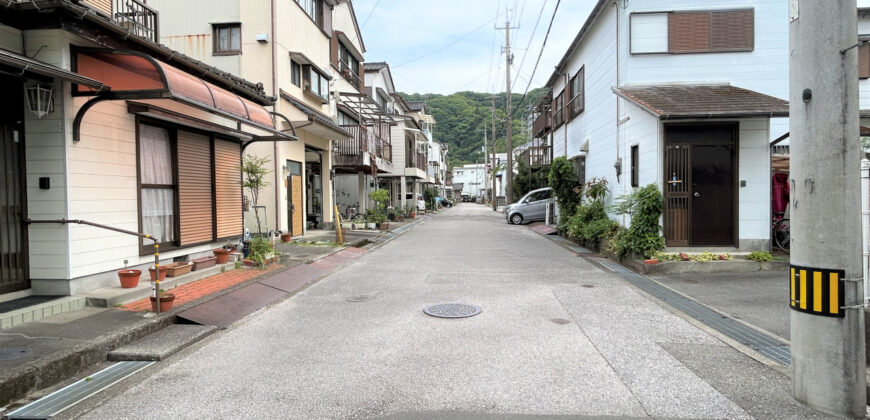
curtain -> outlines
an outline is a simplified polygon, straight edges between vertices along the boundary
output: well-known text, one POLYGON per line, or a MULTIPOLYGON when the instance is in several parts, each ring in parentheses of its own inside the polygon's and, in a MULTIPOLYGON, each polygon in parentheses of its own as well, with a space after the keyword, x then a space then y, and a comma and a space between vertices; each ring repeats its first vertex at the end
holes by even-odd
POLYGON ((175 240, 174 190, 166 188, 146 188, 141 190, 142 216, 143 233, 157 237, 159 243, 171 242, 175 240))
POLYGON ((165 185, 165 188, 146 187, 141 189, 142 225, 143 233, 157 237, 160 243, 176 241, 174 193, 172 162, 169 132, 165 129, 143 124, 140 127, 140 161, 141 183, 148 185, 165 185))

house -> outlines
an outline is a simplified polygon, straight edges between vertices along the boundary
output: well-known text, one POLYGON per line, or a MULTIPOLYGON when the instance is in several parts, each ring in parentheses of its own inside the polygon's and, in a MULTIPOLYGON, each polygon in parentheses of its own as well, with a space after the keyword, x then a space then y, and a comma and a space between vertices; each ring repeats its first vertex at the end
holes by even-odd
POLYGON ((769 249, 770 241, 770 151, 767 143, 787 132, 788 99, 788 3, 780 0, 715 0, 703 2, 600 1, 595 6, 547 82, 553 102, 539 105, 532 135, 553 148, 553 155, 572 158, 581 178, 607 179, 610 190, 607 203, 639 186, 654 184, 665 194, 664 235, 668 247, 722 247, 743 250, 769 249))
POLYGON ((359 125, 352 115, 335 117, 339 100, 336 92, 359 92, 362 88, 361 65, 364 49, 351 4, 346 0, 303 0, 278 2, 273 9, 251 0, 228 0, 215 7, 211 0, 193 0, 181 2, 169 0, 150 0, 149 5, 158 10, 167 9, 160 21, 160 42, 237 76, 262 80, 265 92, 276 99, 273 110, 288 118, 277 123, 283 128, 297 126, 298 142, 286 143, 264 142, 253 145, 245 152, 269 160, 269 186, 260 192, 257 205, 246 214, 246 223, 251 232, 261 228, 256 226, 257 216, 265 221, 265 230, 277 230, 299 236, 311 229, 332 228, 334 220, 332 171, 347 168, 345 146, 360 138, 359 125))
POLYGON ((487 188, 487 165, 482 164, 466 164, 460 167, 453 167, 453 176, 454 188, 459 184, 462 184, 461 195, 468 196, 475 198, 483 198, 485 192, 487 188))
POLYGON ((71 295, 118 284, 117 270, 127 267, 147 268, 158 258, 162 264, 211 254, 211 249, 239 241, 244 231, 240 163, 243 153, 258 144, 298 144, 292 125, 274 123, 283 117, 266 108, 276 100, 260 85, 158 44, 159 15, 153 8, 137 0, 86 2, 60 0, 8 1, 0 7, 0 88, 4 98, 0 120, 0 161, 2 205, 0 209, 0 299, 7 300, 32 295, 71 295))

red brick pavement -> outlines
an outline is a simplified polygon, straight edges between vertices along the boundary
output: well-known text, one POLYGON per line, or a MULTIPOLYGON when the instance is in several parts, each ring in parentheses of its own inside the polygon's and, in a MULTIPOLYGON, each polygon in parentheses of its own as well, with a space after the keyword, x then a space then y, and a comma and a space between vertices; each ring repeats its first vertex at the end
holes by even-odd
MULTIPOLYGON (((235 269, 167 290, 176 296, 173 307, 176 307, 188 302, 213 294, 267 273, 276 270, 282 266, 277 264, 273 264, 263 270, 246 268, 235 269)), ((130 302, 118 308, 118 309, 130 311, 151 311, 150 299, 146 298, 136 301, 130 302)))

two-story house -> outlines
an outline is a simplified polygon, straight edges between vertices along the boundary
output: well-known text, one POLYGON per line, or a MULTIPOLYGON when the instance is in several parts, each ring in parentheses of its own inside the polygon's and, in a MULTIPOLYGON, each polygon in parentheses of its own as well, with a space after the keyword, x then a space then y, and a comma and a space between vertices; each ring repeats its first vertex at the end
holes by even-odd
POLYGON ((156 9, 173 10, 160 21, 160 39, 163 43, 233 74, 264 81, 264 90, 277 100, 273 110, 289 118, 278 122, 282 130, 295 125, 299 142, 263 142, 253 145, 245 152, 269 159, 269 186, 260 191, 258 204, 246 214, 246 225, 253 231, 257 213, 269 228, 302 236, 308 228, 331 227, 334 219, 332 174, 335 144, 353 137, 353 133, 334 121, 336 100, 332 93, 359 72, 362 46, 358 31, 354 30, 355 18, 346 16, 353 12, 347 0, 278 0, 271 2, 252 0, 193 0, 182 2, 167 0, 153 0, 148 3, 156 9), (350 29, 337 30, 335 24, 351 21, 350 29))
POLYGON ((607 178, 610 189, 608 201, 646 184, 656 184, 665 196, 664 233, 668 247, 701 246, 748 250, 767 249, 770 242, 770 162, 769 141, 786 133, 788 108, 788 2, 777 0, 735 1, 731 0, 654 2, 650 0, 614 1, 599 0, 546 84, 552 91, 552 104, 539 110, 553 113, 534 126, 533 135, 546 136, 555 156, 569 156, 585 178, 607 178))
MULTIPOLYGON (((158 244, 160 264, 212 254, 210 250, 228 243, 237 243, 244 233, 240 163, 243 153, 261 142, 281 144, 295 143, 292 127, 278 125, 269 109, 275 100, 259 83, 251 82, 159 44, 159 20, 167 16, 138 0, 92 1, 36 0, 7 2, 0 7, 0 92, 4 92, 0 115, 0 263, 0 302, 31 295, 82 295, 99 288, 118 287, 117 270, 126 267, 146 269, 154 263, 158 244)), ((81 300, 64 302, 63 308, 73 309, 86 298, 76 297, 81 300)), ((52 309, 39 317, 56 314, 52 309)), ((15 322, 34 320, 23 317, 15 322)))

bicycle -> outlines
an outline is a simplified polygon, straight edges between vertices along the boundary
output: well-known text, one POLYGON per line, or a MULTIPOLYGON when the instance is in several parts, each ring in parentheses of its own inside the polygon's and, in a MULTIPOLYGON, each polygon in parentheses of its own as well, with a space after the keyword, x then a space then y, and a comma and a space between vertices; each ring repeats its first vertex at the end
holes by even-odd
POLYGON ((790 252, 790 223, 789 219, 784 217, 784 213, 774 213, 771 236, 774 243, 781 251, 787 254, 790 252))

